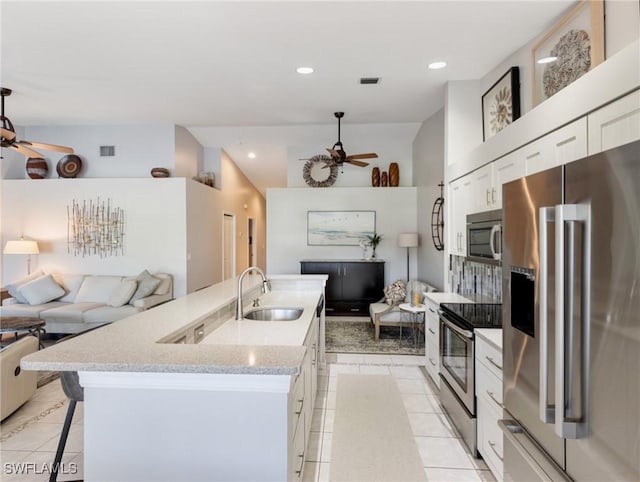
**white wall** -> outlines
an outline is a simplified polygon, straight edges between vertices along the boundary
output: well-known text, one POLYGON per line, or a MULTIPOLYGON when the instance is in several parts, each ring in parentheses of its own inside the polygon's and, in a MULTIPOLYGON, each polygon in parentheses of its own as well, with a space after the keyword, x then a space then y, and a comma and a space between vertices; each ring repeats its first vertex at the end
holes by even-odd
POLYGON ((483 139, 482 126, 481 92, 479 81, 449 81, 445 90, 444 133, 444 160, 446 164, 452 164, 458 161, 460 157, 481 143, 483 139))
MULTIPOLYGON (((187 287, 185 193, 185 178, 152 179, 90 179, 4 180, 2 188, 2 246, 9 240, 18 238, 23 235, 39 242, 40 252, 32 262, 32 269, 41 268, 47 271, 100 274, 136 275, 144 269, 154 272, 166 272, 174 275, 174 294, 178 296, 186 294, 187 287), (111 199, 114 205, 124 209, 126 218, 125 255, 102 258, 97 256, 77 257, 67 252, 67 207, 74 201, 95 200, 98 196, 102 199, 111 199)), ((2 285, 21 278, 26 274, 26 261, 23 255, 3 255, 2 285)))
MULTIPOLYGON (((396 244, 396 235, 401 232, 416 232, 417 226, 416 204, 417 206, 416 189, 412 187, 380 188, 302 188, 268 189, 267 194, 267 269, 270 274, 300 273, 300 261, 304 259, 362 259, 362 249, 358 246, 307 246, 307 211, 376 210, 376 232, 384 236, 377 250, 377 257, 385 261, 385 283, 399 279, 406 279, 406 248, 399 248, 396 244)), ((411 254, 410 277, 415 278, 417 271, 417 264, 415 250, 411 254)))
POLYGON ((204 153, 203 148, 191 133, 185 128, 181 126, 175 126, 175 165, 173 175, 177 177, 185 177, 190 179, 203 170, 203 165, 204 153))
POLYGON ((186 208, 187 266, 187 293, 192 292, 222 280, 222 236, 220 227, 222 222, 222 204, 220 191, 193 180, 186 179, 186 208))
POLYGON ((203 161, 203 171, 208 172, 213 172, 215 176, 215 187, 218 189, 222 189, 223 185, 222 172, 222 149, 218 147, 205 147, 203 151, 204 152, 203 161))
MULTIPOLYGON (((44 142, 72 147, 77 155, 82 158, 83 165, 78 178, 113 178, 150 177, 150 170, 154 167, 164 167, 174 171, 174 158, 175 152, 174 125, 161 125, 75 126, 36 126, 24 128, 24 138, 27 140, 44 142), (99 157, 99 146, 110 145, 115 146, 115 157, 99 157)), ((49 165, 49 178, 57 178, 56 165, 64 154, 51 151, 38 150, 43 154, 49 165)), ((25 178, 24 167, 20 175, 8 175, 4 178, 25 178)))
POLYGON ((431 213, 434 202, 442 194, 438 185, 444 178, 444 110, 442 109, 423 123, 414 141, 413 146, 414 181, 417 188, 417 223, 420 236, 420 245, 418 249, 418 278, 429 283, 440 290, 444 290, 444 272, 445 252, 435 250, 431 235, 431 213))

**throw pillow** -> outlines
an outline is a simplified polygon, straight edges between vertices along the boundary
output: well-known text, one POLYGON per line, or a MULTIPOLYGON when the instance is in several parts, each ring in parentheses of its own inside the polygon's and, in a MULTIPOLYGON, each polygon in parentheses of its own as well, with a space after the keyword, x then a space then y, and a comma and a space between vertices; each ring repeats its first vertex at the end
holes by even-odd
POLYGON ((85 276, 74 302, 77 303, 89 302, 106 304, 108 301, 112 293, 118 289, 122 280, 122 276, 99 275, 94 276, 85 276))
POLYGON ((66 274, 54 273, 53 276, 57 283, 65 289, 66 293, 59 301, 69 302, 73 303, 75 300, 81 285, 85 277, 85 274, 66 274))
POLYGON ((23 296, 18 293, 18 289, 23 285, 31 281, 44 276, 46 274, 41 270, 37 270, 37 271, 18 281, 14 283, 10 284, 6 286, 8 293, 20 303, 27 303, 27 300, 23 296))
POLYGON ((159 285, 161 281, 160 279, 153 276, 146 270, 145 270, 136 277, 138 284, 136 291, 130 299, 130 304, 133 304, 136 300, 147 297, 153 293, 159 285))
POLYGON ((119 307, 124 305, 128 303, 137 288, 137 282, 133 280, 123 280, 120 285, 111 295, 107 303, 110 306, 115 307, 119 307))
POLYGON ((153 293, 153 294, 158 295, 165 295, 170 292, 169 291, 171 286, 171 278, 167 275, 166 275, 162 277, 156 275, 156 277, 160 279, 161 281, 157 288, 156 289, 153 293))
POLYGON ((65 290, 57 284, 52 275, 48 275, 38 278, 20 286, 18 293, 31 305, 37 305, 45 303, 61 297, 65 294, 65 290))
POLYGON ((397 280, 392 283, 386 287, 384 289, 385 300, 387 304, 391 305, 395 303, 400 302, 404 300, 406 296, 405 286, 403 280, 397 280))

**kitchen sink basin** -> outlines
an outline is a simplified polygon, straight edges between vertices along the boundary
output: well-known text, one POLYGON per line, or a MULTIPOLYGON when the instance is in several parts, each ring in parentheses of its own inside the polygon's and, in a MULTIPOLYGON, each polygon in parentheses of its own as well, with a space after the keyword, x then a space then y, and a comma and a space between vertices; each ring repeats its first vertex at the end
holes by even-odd
POLYGON ((264 308, 257 308, 245 313, 243 318, 247 319, 261 321, 293 321, 299 319, 303 312, 303 308, 286 308, 266 307, 264 308))

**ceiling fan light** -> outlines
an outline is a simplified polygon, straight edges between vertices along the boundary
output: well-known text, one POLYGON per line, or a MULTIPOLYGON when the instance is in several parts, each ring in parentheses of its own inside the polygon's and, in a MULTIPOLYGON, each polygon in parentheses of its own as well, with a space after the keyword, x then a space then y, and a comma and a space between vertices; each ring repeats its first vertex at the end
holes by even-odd
POLYGON ((308 67, 302 66, 300 68, 299 66, 296 70, 297 73, 305 75, 306 74, 310 74, 314 72, 314 70, 312 67, 308 67))
POLYGON ((432 70, 436 70, 441 69, 447 66, 447 63, 444 61, 437 61, 433 62, 428 65, 428 68, 432 70))

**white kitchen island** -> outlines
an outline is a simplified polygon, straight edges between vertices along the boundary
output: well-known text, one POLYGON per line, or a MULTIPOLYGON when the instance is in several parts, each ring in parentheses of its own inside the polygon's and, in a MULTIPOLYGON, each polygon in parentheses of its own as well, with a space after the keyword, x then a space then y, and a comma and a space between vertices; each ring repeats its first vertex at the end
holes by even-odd
POLYGON ((247 307, 259 296, 261 306, 298 307, 304 309, 300 319, 285 322, 235 321, 236 280, 226 281, 35 353, 23 359, 22 368, 30 370, 78 371, 84 391, 84 470, 86 480, 132 481, 137 480, 257 480, 295 480, 301 478, 314 401, 318 365, 322 363, 324 347, 318 335, 324 332, 324 312, 317 314, 318 303, 324 292, 326 276, 271 276, 273 292, 260 296, 260 278, 245 277, 243 303, 247 307))

